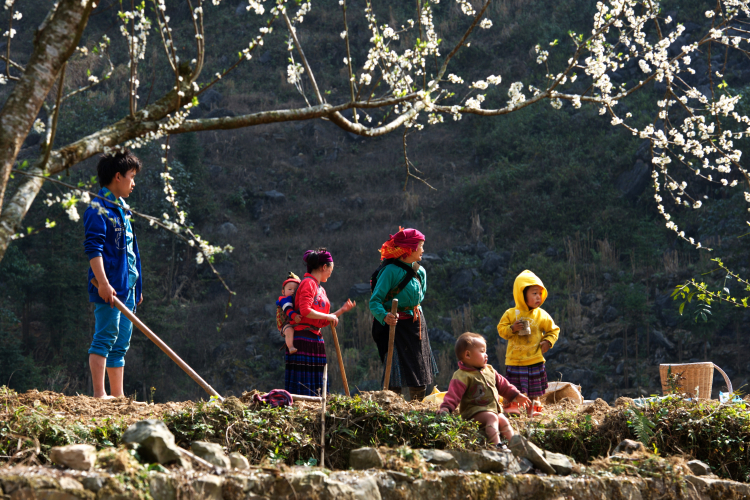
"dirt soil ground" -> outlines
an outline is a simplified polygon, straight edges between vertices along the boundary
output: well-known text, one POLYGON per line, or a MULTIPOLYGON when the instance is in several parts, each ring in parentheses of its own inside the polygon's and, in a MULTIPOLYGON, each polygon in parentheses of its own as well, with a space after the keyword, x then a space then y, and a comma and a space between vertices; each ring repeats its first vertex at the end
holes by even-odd
MULTIPOLYGON (((126 425, 148 418, 160 419, 166 413, 182 411, 196 406, 196 402, 190 401, 161 403, 157 404, 135 401, 127 397, 104 400, 82 395, 68 396, 56 392, 31 390, 26 393, 0 396, 0 401, 5 411, 22 406, 34 408, 37 413, 48 416, 54 416, 64 422, 87 421, 94 419, 121 418, 126 425)), ((592 415, 595 420, 602 422, 607 413, 615 411, 615 407, 610 407, 604 400, 598 399, 592 404, 580 406, 568 399, 564 399, 558 403, 545 406, 543 421, 550 420, 556 413, 576 411, 592 415)), ((436 411, 434 405, 417 402, 408 402, 390 391, 380 392, 360 392, 362 399, 375 401, 382 407, 392 412, 423 411, 436 411)), ((252 409, 261 404, 253 401, 253 396, 257 391, 244 393, 241 399, 227 398, 225 406, 240 403, 252 409)), ((294 406, 314 412, 320 412, 320 402, 295 401, 294 406)))
POLYGON ((26 393, 0 396, 0 403, 4 406, 6 411, 23 405, 32 408, 43 415, 56 417, 66 422, 97 420, 106 418, 119 417, 127 424, 150 418, 159 419, 164 413, 181 410, 196 405, 192 401, 180 402, 172 402, 161 404, 148 404, 144 402, 138 402, 126 397, 104 400, 82 395, 69 396, 49 391, 40 392, 35 390, 31 390, 26 393))

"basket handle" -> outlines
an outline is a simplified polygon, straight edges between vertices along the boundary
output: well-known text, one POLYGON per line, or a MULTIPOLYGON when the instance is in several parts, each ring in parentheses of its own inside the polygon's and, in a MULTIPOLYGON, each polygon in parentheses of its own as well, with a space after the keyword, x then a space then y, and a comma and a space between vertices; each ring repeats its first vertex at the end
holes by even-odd
POLYGON ((713 363, 714 368, 715 368, 720 372, 724 379, 726 383, 729 393, 732 394, 733 392, 733 388, 730 380, 727 375, 718 365, 714 364, 713 363))

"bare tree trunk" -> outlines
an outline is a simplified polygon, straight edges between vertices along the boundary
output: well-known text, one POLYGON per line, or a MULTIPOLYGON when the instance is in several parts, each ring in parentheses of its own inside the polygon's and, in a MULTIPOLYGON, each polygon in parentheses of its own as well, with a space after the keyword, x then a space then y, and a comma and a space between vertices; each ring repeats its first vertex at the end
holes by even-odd
POLYGON ((628 356, 628 329, 627 327, 623 330, 624 338, 624 387, 629 389, 628 356))
POLYGON ((29 354, 33 352, 33 343, 31 338, 30 327, 30 318, 31 301, 29 297, 27 297, 24 302, 22 308, 22 340, 24 352, 25 354, 29 354))
POLYGON ((32 168, 30 173, 40 177, 26 177, 0 215, 0 261, 3 257, 13 236, 20 228, 20 224, 30 207, 42 186, 43 180, 41 176, 43 173, 40 168, 32 168))
MULTIPOLYGON (((86 26, 94 0, 63 0, 49 14, 35 35, 33 52, 23 74, 16 83, 8 99, 0 112, 0 214, 2 214, 6 188, 10 173, 22 144, 29 132, 41 108, 46 97, 57 79, 60 69, 73 53, 86 26)), ((3 246, 0 242, 0 251, 4 252, 3 246)))
POLYGON ((640 392, 640 380, 639 357, 639 342, 638 327, 635 330, 635 354, 634 373, 636 381, 635 385, 636 389, 640 392))

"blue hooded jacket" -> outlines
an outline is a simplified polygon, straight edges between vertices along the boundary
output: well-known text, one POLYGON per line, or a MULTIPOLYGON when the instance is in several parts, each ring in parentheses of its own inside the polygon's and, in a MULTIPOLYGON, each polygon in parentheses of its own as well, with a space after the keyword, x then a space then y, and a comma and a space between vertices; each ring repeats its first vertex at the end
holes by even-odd
MULTIPOLYGON (((106 200, 95 198, 84 213, 84 223, 85 233, 84 250, 89 260, 102 256, 105 273, 111 285, 115 290, 119 299, 124 301, 127 297, 129 272, 125 228, 125 222, 118 206, 106 200), (106 211, 106 215, 99 212, 100 208, 106 211)), ((133 231, 133 250, 136 256, 136 265, 138 276, 135 287, 135 296, 137 303, 141 295, 142 285, 141 261, 136 238, 133 231)), ((91 281, 95 277, 91 268, 88 269, 88 289, 90 302, 105 303, 91 281)), ((105 197, 107 192, 104 187, 98 192, 99 196, 105 197)), ((131 215, 130 211, 126 210, 126 215, 131 215)))

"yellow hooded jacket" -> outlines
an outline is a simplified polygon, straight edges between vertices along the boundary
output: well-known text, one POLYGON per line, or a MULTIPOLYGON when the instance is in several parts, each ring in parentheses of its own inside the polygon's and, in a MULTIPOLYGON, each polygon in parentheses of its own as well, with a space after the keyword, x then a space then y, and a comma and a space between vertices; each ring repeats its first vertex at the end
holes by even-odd
POLYGON ((538 284, 542 289, 542 305, 548 296, 547 291, 542 282, 534 273, 525 269, 515 280, 513 290, 515 308, 508 309, 502 317, 497 327, 498 332, 501 337, 508 340, 505 364, 512 366, 526 366, 546 362, 539 345, 542 340, 547 340, 552 346, 556 343, 560 329, 549 314, 540 307, 530 310, 526 303, 524 296, 524 288, 538 284), (518 319, 526 319, 530 320, 531 335, 526 336, 518 334, 512 331, 511 326, 518 319))

